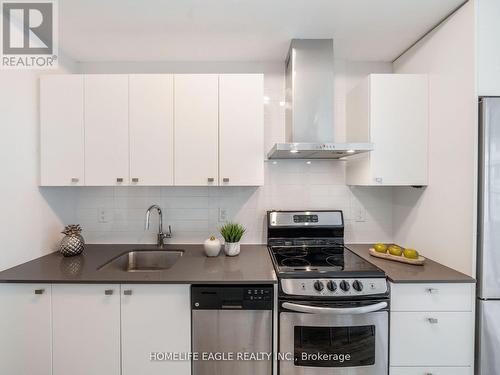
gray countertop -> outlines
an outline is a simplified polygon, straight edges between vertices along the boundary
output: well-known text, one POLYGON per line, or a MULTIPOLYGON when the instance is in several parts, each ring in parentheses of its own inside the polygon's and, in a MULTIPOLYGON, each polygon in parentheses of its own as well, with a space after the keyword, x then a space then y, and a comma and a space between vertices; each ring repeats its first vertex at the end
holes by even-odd
MULTIPOLYGON (((126 272, 112 269, 98 270, 98 268, 110 260, 128 251, 135 249, 156 249, 153 245, 97 245, 87 245, 83 255, 66 258, 56 252, 0 272, 0 282, 67 283, 176 283, 199 284, 275 284, 277 280, 266 245, 242 245, 240 255, 236 257, 227 257, 222 254, 215 258, 207 258, 204 254, 202 245, 168 245, 165 249, 184 249, 184 254, 171 269, 159 272, 126 272)), ((385 272, 389 280, 396 283, 474 283, 475 279, 429 259, 423 266, 415 266, 373 257, 368 254, 369 244, 348 244, 347 247, 357 255, 373 264, 385 272)))
POLYGON ((235 257, 225 257, 222 250, 218 257, 208 258, 204 254, 202 245, 169 245, 164 249, 184 249, 184 254, 170 269, 158 272, 126 272, 118 270, 97 270, 101 265, 123 253, 135 249, 156 249, 151 245, 99 245, 86 245, 85 251, 82 255, 66 258, 56 252, 28 262, 4 271, 0 273, 0 282, 73 283, 172 283, 205 284, 237 283, 242 284, 275 284, 277 280, 271 260, 266 245, 242 245, 240 255, 235 257))
POLYGON ((373 245, 363 244, 349 244, 345 246, 356 254, 379 268, 385 272, 389 280, 395 283, 475 283, 474 279, 462 273, 445 266, 430 259, 427 259, 424 265, 420 266, 412 265, 403 263, 374 257, 369 254, 368 249, 373 245))

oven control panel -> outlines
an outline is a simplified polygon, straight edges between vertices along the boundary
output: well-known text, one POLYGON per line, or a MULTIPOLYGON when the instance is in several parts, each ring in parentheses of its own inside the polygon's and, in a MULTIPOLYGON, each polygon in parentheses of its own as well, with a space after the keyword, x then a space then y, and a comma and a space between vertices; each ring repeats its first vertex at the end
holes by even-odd
POLYGON ((322 297, 348 297, 378 295, 387 293, 388 287, 385 278, 379 278, 355 279, 348 278, 344 279, 281 279, 280 281, 283 292, 288 295, 301 296, 322 297))

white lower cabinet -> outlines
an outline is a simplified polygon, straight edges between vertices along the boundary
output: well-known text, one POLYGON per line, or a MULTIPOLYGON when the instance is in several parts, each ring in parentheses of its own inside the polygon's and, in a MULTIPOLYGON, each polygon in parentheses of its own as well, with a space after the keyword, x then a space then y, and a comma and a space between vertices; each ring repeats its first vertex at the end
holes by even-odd
POLYGON ((120 375, 120 285, 84 284, 54 284, 52 288, 53 352, 53 375, 84 375, 95 374, 120 375))
POLYGON ((474 313, 473 309, 474 293, 474 284, 453 284, 439 283, 437 284, 391 284, 390 354, 390 375, 472 375, 474 362, 474 313))
POLYGON ((394 333, 391 338, 391 365, 398 366, 470 366, 473 358, 473 347, 471 343, 473 336, 473 318, 471 312, 394 312, 391 316, 391 329, 394 333))
POLYGON ((51 327, 51 284, 0 284, 0 374, 17 375, 52 375, 51 327))
POLYGON ((191 375, 191 361, 150 361, 150 352, 188 353, 191 349, 191 313, 189 285, 141 284, 128 285, 110 284, 0 284, 0 375, 7 375, 155 375, 160 374, 191 375))
POLYGON ((474 372, 471 367, 391 367, 390 375, 470 375, 474 372))
POLYGON ((132 285, 122 285, 121 319, 122 375, 135 375, 139 374, 156 375, 174 374, 179 375, 191 375, 191 361, 151 361, 151 353, 159 352, 188 353, 191 349, 191 320, 190 285, 159 285, 134 284, 132 285))

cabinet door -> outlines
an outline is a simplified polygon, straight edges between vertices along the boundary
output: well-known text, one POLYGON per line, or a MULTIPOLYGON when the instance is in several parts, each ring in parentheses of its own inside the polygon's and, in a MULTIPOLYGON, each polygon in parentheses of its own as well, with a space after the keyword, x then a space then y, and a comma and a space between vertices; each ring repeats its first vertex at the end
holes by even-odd
POLYGON ((54 284, 52 297, 53 313, 53 375, 80 375, 97 374, 120 375, 120 285, 54 284))
POLYGON ((263 185, 264 181, 264 145, 263 82, 263 74, 225 74, 219 76, 219 149, 220 185, 254 186, 263 185))
POLYGON ((169 374, 184 375, 191 375, 191 361, 150 361, 151 353, 161 352, 188 353, 191 349, 191 324, 190 289, 189 285, 134 285, 122 285, 121 317, 122 361, 122 375, 134 375, 138 374, 159 375, 169 374))
POLYGON ((124 185, 129 183, 129 143, 128 120, 128 75, 85 75, 85 82, 85 184, 96 186, 124 185))
POLYGON ((150 74, 148 75, 130 75, 129 82, 130 148, 130 179, 132 185, 173 185, 173 107, 174 103, 173 90, 173 75, 150 74))
POLYGON ((474 317, 472 312, 391 312, 390 333, 390 356, 391 366, 451 366, 462 367, 472 366, 473 360, 474 317))
POLYGON ((217 185, 218 177, 218 75, 190 74, 186 75, 175 75, 175 118, 174 122, 175 132, 174 170, 175 174, 174 181, 175 185, 187 185, 196 186, 217 185))
POLYGON ((426 311, 473 311, 475 299, 475 284, 447 283, 435 283, 431 284, 417 283, 391 283, 391 311, 405 311, 409 312, 426 311))
POLYGON ((41 186, 78 186, 84 184, 84 93, 83 75, 51 75, 40 77, 40 120, 41 128, 40 132, 41 166, 41 186))
POLYGON ((52 375, 51 325, 51 286, 47 284, 0 284, 0 374, 19 375, 52 375))
POLYGON ((390 375, 473 375, 473 367, 390 367, 390 375))
POLYGON ((370 81, 370 115, 371 127, 370 131, 371 141, 375 146, 375 150, 370 153, 373 184, 392 185, 428 185, 428 128, 429 120, 428 97, 428 80, 426 75, 410 74, 373 74, 370 81))

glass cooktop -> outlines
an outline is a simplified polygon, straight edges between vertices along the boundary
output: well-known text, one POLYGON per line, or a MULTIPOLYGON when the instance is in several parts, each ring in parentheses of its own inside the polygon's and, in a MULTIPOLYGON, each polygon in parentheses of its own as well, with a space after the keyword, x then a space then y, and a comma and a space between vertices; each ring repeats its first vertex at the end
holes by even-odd
POLYGON ((276 271, 280 274, 286 274, 291 277, 302 277, 306 275, 313 278, 317 274, 323 276, 327 275, 331 277, 335 276, 342 277, 373 277, 382 276, 384 273, 376 267, 355 254, 343 245, 330 245, 326 246, 318 245, 305 245, 301 246, 270 246, 270 250, 276 271))

